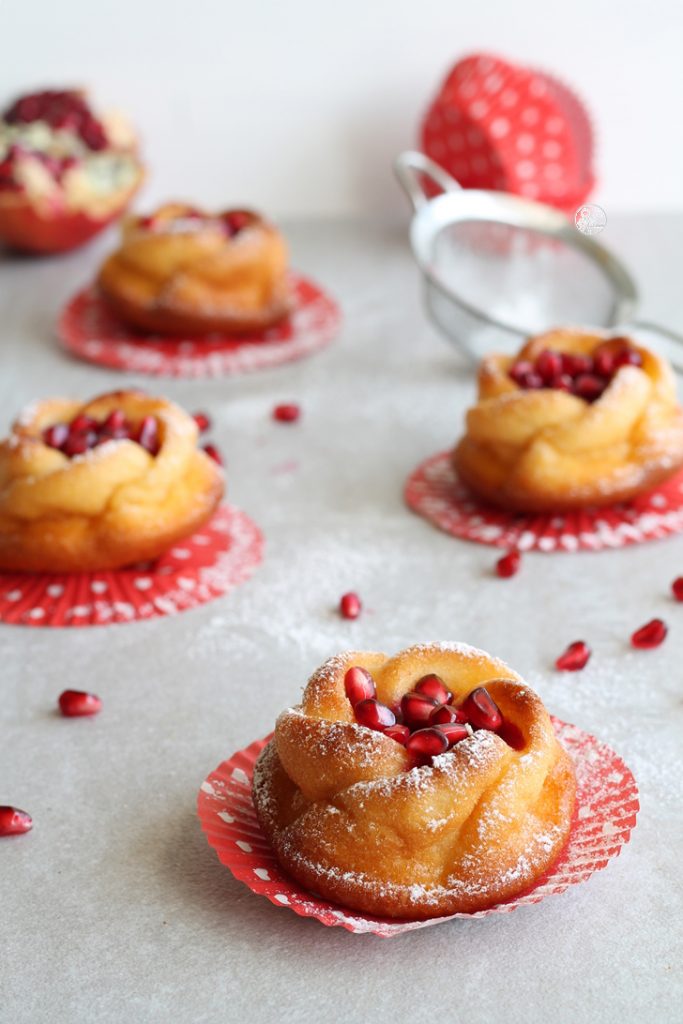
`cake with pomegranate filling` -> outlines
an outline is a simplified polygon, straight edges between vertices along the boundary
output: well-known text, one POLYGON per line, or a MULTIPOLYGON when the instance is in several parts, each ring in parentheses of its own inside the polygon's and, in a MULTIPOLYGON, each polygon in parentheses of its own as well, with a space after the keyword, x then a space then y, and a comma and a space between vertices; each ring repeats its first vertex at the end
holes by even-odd
POLYGON ((167 203, 148 216, 130 217, 124 222, 121 246, 107 258, 99 273, 98 285, 107 303, 126 324, 141 331, 173 335, 247 334, 263 331, 286 318, 292 302, 287 276, 288 257, 286 243, 278 230, 257 213, 237 208, 213 215, 183 203, 167 203))
POLYGON ((0 119, 0 240, 16 248, 33 252, 57 252, 70 249, 85 242, 122 213, 141 184, 144 173, 137 151, 137 140, 128 122, 119 114, 96 114, 83 90, 47 90, 22 96, 8 107, 0 119))
POLYGON ((224 492, 224 477, 211 445, 205 450, 198 448, 199 423, 178 406, 166 400, 131 390, 105 394, 87 402, 56 398, 35 402, 15 421, 9 437, 0 443, 0 571, 68 572, 113 569, 156 558, 181 539, 195 532, 212 516, 224 492))
POLYGON ((259 821, 282 867, 305 888, 350 908, 382 916, 418 919, 481 910, 529 890, 558 858, 570 834, 576 785, 572 761, 556 739, 549 716, 539 697, 503 662, 464 644, 434 643, 413 646, 392 657, 374 652, 348 652, 331 658, 311 676, 300 704, 283 712, 254 769, 253 797, 259 821))
POLYGON ((575 330, 556 330, 528 341, 516 357, 489 354, 480 365, 478 402, 466 413, 466 433, 454 450, 453 461, 459 477, 479 497, 492 504, 520 512, 551 512, 627 501, 665 481, 683 465, 683 412, 677 401, 674 375, 666 360, 628 338, 575 330))

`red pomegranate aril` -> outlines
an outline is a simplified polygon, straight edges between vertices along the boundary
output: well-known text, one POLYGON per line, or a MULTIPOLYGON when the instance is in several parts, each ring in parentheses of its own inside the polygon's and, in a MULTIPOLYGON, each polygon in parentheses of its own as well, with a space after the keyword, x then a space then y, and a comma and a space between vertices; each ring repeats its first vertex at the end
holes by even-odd
POLYGON ((580 354, 562 353, 562 366, 563 372, 573 377, 592 372, 594 367, 592 357, 580 354))
POLYGON ((100 698, 94 694, 83 691, 71 690, 64 690, 58 698, 59 707, 62 714, 67 717, 76 717, 93 715, 98 713, 102 707, 102 702, 100 698))
POLYGON ((542 389, 544 386, 544 382, 542 377, 534 371, 533 371, 526 374, 519 383, 522 388, 532 390, 542 389))
POLYGON ((298 404, 294 403, 283 403, 275 406, 272 413, 273 419, 279 422, 284 422, 288 423, 295 422, 300 418, 301 410, 298 404))
POLYGON ((95 445, 98 439, 97 434, 93 431, 73 432, 70 430, 66 440, 60 449, 68 456, 72 457, 83 454, 95 445))
POLYGON ((79 434, 89 431, 96 431, 99 426, 98 422, 93 418, 85 414, 81 414, 77 416, 70 422, 69 427, 70 432, 79 434))
POLYGON ((415 692, 409 692, 403 696, 401 703, 401 708, 404 720, 410 727, 418 727, 425 726, 430 720, 431 714, 436 707, 442 706, 433 698, 421 693, 415 692))
POLYGON ((595 373, 603 377, 608 379, 612 377, 617 367, 617 357, 615 353, 607 349, 598 349, 594 356, 594 365, 595 373))
POLYGON ((359 666, 353 666, 346 673, 344 678, 345 690, 346 695, 354 708, 360 701, 376 697, 376 689, 374 681, 368 671, 359 666))
POLYGON ((648 622, 633 633, 631 637, 631 645, 640 649, 649 649, 659 646, 667 636, 668 628, 665 622, 662 619, 656 618, 648 622))
POLYGON ((382 731, 396 724, 394 715, 390 708, 374 699, 371 698, 360 701, 354 708, 355 719, 358 723, 376 731, 382 731))
POLYGON ((618 356, 616 362, 617 369, 622 366, 629 365, 637 367, 642 367, 643 361, 641 354, 637 350, 630 346, 627 346, 618 356))
POLYGON ((546 384, 551 382, 554 378, 562 373, 563 366, 561 353, 547 349, 542 351, 536 359, 535 370, 542 378, 546 384))
POLYGON ((577 641, 570 644, 566 649, 556 660, 555 665, 558 670, 563 671, 578 671, 584 668, 591 656, 591 650, 587 644, 583 641, 577 641))
POLYGON ((0 805, 0 837, 14 835, 22 834, 30 831, 33 826, 33 821, 29 814, 17 808, 7 805, 0 805))
POLYGON ((412 733, 406 742, 406 749, 412 753, 422 758, 434 757, 446 752, 448 748, 449 742, 444 733, 439 728, 423 728, 412 733))
POLYGON ((56 423, 46 428, 43 432, 43 440, 46 445, 60 450, 69 436, 69 426, 65 423, 56 423))
POLYGON ((600 397, 605 390, 606 384, 604 380, 594 374, 581 374, 576 379, 574 385, 574 393, 579 397, 589 402, 594 401, 600 397))
POLYGON ((466 725, 462 723, 446 723, 439 725, 439 729, 445 736, 448 742, 449 747, 467 738, 471 733, 471 729, 468 729, 466 725))
POLYGON ((573 390, 574 382, 572 377, 566 373, 562 373, 552 379, 550 383, 550 387, 555 390, 570 392, 573 390))
POLYGON ((671 587, 674 598, 678 601, 683 601, 683 576, 675 579, 672 584, 671 587))
POLYGON ((193 418, 197 426, 200 433, 206 432, 212 425, 210 417, 206 414, 202 412, 197 412, 193 414, 193 418))
POLYGON ((461 709, 447 704, 441 705, 434 709, 429 719, 430 726, 439 726, 455 724, 463 724, 468 721, 465 712, 461 709))
POLYGON ((498 576, 502 578, 508 578, 513 576, 518 572, 521 565, 521 553, 514 549, 496 561, 496 571, 498 576))
POLYGON ((409 728, 402 724, 396 724, 385 729, 384 735, 405 746, 407 741, 411 734, 409 728))
POLYGON ((151 455, 156 456, 160 449, 160 442, 158 434, 158 422, 154 416, 145 416, 141 422, 138 428, 135 438, 138 444, 150 453, 151 455))
POLYGON ((223 215, 223 221, 228 232, 232 237, 248 226, 251 218, 248 213, 241 211, 231 211, 223 215))
POLYGON ((207 456, 217 463, 220 467, 224 465, 223 458, 216 446, 212 444, 207 444, 203 446, 203 450, 207 456))
POLYGON ((340 613, 343 618, 352 620, 359 617, 362 607, 361 601, 357 594, 353 592, 349 592, 342 596, 339 603, 339 609, 340 613))
POLYGON ((485 687, 478 687, 466 697, 461 706, 470 724, 475 728, 481 728, 496 731, 502 724, 502 714, 485 687))
POLYGON ((101 430, 112 431, 118 431, 129 427, 126 415, 121 409, 115 409, 106 417, 101 426, 101 430))
POLYGON ((534 373, 534 365, 529 361, 521 360, 512 365, 509 371, 509 375, 512 380, 519 384, 521 384, 524 378, 530 373, 534 373))
POLYGON ((443 680, 437 674, 431 673, 422 677, 415 686, 414 691, 420 694, 425 695, 435 700, 441 705, 447 704, 451 701, 453 696, 446 686, 443 680))

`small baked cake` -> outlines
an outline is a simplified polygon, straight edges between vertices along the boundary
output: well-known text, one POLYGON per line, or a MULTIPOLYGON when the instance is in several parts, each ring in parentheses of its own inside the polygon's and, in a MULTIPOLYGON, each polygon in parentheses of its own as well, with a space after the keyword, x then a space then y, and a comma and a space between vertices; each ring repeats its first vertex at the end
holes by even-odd
POLYGON ((34 252, 59 252, 84 243, 122 213, 141 184, 144 174, 137 152, 137 141, 127 121, 119 114, 99 115, 94 112, 85 94, 78 90, 48 90, 20 97, 6 109, 0 120, 0 240, 16 248, 34 252))
POLYGON ((666 361, 632 339, 574 330, 557 330, 529 340, 515 358, 490 354, 480 365, 478 402, 466 414, 466 433, 454 451, 453 460, 459 476, 477 496, 495 505, 519 512, 552 512, 594 505, 603 506, 634 498, 666 480, 683 465, 683 413, 677 401, 674 374, 666 361))
POLYGON ((538 696, 504 663, 464 644, 417 644, 392 657, 377 653, 349 652, 332 658, 311 676, 300 704, 281 713, 272 738, 254 768, 253 798, 260 822, 282 866, 304 887, 342 905, 376 915, 415 919, 480 910, 528 891, 559 856, 569 836, 575 797, 575 778, 572 761, 556 739, 548 713, 538 696))
POLYGON ((237 334, 260 332, 282 320, 289 312, 290 296, 287 278, 287 246, 279 231, 255 212, 236 209, 213 215, 184 204, 170 202, 149 216, 128 218, 124 224, 121 247, 104 262, 98 280, 102 294, 115 312, 126 324, 145 332, 198 335, 214 332, 237 334))
POLYGON ((39 401, 26 410, 14 424, 9 438, 0 443, 0 571, 70 572, 112 569, 156 558, 181 539, 196 531, 212 516, 224 492, 224 476, 216 460, 198 447, 198 426, 193 418, 172 402, 135 391, 121 391, 100 396, 87 403, 58 398, 39 401))

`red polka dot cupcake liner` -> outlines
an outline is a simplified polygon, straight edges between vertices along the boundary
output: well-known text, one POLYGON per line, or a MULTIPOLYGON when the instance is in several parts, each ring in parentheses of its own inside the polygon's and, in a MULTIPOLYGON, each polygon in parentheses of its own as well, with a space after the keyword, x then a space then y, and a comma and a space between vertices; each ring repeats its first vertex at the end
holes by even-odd
POLYGON ((336 302, 309 278, 291 273, 290 281, 293 298, 293 310, 285 321, 259 334, 240 337, 215 334, 191 338, 141 334, 127 327, 110 309, 96 287, 92 285, 82 290, 72 298, 63 311, 58 324, 58 334, 64 347, 78 358, 113 369, 149 375, 182 378, 201 378, 233 375, 267 369, 306 357, 327 346, 338 332, 341 316, 336 302))
POLYGON ((493 55, 477 54, 466 58, 455 64, 426 113, 421 126, 421 142, 424 152, 443 167, 464 187, 505 191, 552 205, 572 215, 585 200, 594 186, 593 159, 593 133, 587 110, 571 89, 551 75, 515 65, 493 55))
POLYGON ((451 536, 500 548, 547 552, 597 551, 624 547, 667 537, 683 531, 683 474, 679 474, 654 490, 628 503, 602 508, 586 508, 561 514, 516 514, 487 505, 478 500, 459 479, 448 451, 434 455, 419 465, 407 480, 404 494, 407 506, 451 536))
POLYGON ((132 622, 176 614, 201 605, 224 595, 247 579, 262 560, 263 538, 259 529, 243 511, 227 505, 222 507, 203 528, 176 545, 155 562, 119 570, 68 574, 0 573, 0 623, 38 627, 80 627, 132 622))
POLYGON ((300 916, 315 918, 326 926, 341 927, 356 934, 372 934, 386 938, 460 918, 469 919, 509 912, 564 892, 571 886, 585 881, 620 853, 635 826, 639 803, 636 782, 630 770, 612 749, 577 727, 553 718, 553 725, 558 738, 573 759, 577 776, 577 806, 568 844, 557 862, 530 891, 511 900, 474 913, 462 913, 419 921, 411 921, 383 918, 345 909, 304 890, 281 869, 259 825, 251 797, 251 785, 255 761, 270 737, 254 742, 217 767, 202 784, 198 799, 198 815, 208 842, 220 860, 237 879, 278 907, 288 909, 300 916))

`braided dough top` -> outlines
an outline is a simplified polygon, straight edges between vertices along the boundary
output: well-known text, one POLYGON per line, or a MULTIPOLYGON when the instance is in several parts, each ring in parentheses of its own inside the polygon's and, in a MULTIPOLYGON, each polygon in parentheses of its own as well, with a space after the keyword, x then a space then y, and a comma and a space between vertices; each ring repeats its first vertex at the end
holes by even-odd
POLYGON ((285 711, 278 719, 273 740, 261 755, 254 777, 254 801, 263 826, 281 862, 302 884, 346 905, 382 915, 420 917, 481 908, 525 889, 554 860, 568 836, 576 787, 570 759, 558 743, 543 703, 506 664, 464 644, 426 644, 413 646, 391 658, 383 654, 350 652, 330 659, 311 677, 299 706, 285 711), (345 672, 354 664, 369 670, 375 681, 379 700, 391 707, 426 673, 437 673, 454 693, 456 702, 484 683, 518 740, 514 747, 494 733, 482 729, 427 765, 416 767, 405 747, 390 738, 356 723, 344 687, 345 672))
POLYGON ((674 375, 667 362, 645 347, 629 343, 641 356, 642 366, 621 366, 599 399, 591 404, 573 394, 549 388, 525 391, 513 381, 508 372, 516 360, 534 361, 544 349, 580 355, 591 355, 608 337, 604 334, 558 329, 530 340, 515 357, 489 355, 480 366, 478 403, 467 412, 465 436, 456 449, 453 460, 460 475, 474 491, 495 504, 521 511, 550 510, 593 504, 609 504, 630 498, 669 477, 683 462, 683 414, 677 402, 674 375))
POLYGON ((238 211, 245 224, 232 236, 221 218, 202 214, 180 203, 163 205, 151 218, 128 218, 124 224, 121 247, 104 262, 99 275, 99 284, 105 295, 125 318, 146 329, 173 330, 176 322, 180 331, 193 326, 198 331, 204 321, 209 329, 228 329, 230 325, 259 328, 283 317, 289 309, 289 299, 286 278, 288 255, 284 239, 275 227, 256 214, 238 211))
POLYGON ((106 546, 111 545, 115 563, 130 551, 132 559, 154 557, 151 553, 138 556, 141 549, 158 553, 166 548, 168 536, 185 535, 208 518, 223 493, 223 474, 217 464, 197 448, 198 428, 192 417, 174 403, 135 390, 109 393, 85 403, 55 397, 34 403, 17 418, 9 438, 0 443, 0 567, 56 571, 111 566, 106 546), (116 409, 122 410, 133 425, 152 415, 158 423, 160 447, 156 457, 131 439, 109 440, 72 458, 42 442, 43 429, 83 414, 101 422, 116 409), (17 564, 30 558, 32 545, 36 550, 37 565, 17 564), (63 555, 68 565, 51 564, 51 544, 57 563, 63 555))

